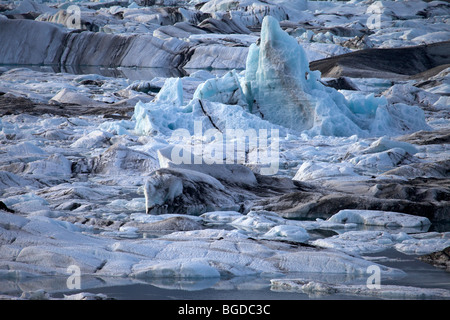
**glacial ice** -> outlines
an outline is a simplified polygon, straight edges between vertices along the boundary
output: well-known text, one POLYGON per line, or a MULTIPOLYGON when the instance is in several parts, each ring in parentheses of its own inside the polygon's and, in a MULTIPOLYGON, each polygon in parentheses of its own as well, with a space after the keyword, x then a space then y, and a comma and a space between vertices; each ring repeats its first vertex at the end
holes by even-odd
POLYGON ((210 128, 213 127, 222 131, 225 127, 238 128, 264 128, 271 127, 284 129, 282 133, 293 132, 298 134, 303 131, 311 135, 346 136, 358 135, 359 137, 393 135, 430 128, 425 122, 424 113, 420 108, 401 103, 389 104, 385 97, 376 97, 372 94, 367 95, 357 92, 343 96, 338 90, 322 85, 319 71, 310 71, 305 52, 295 39, 281 29, 277 20, 267 15, 262 22, 261 42, 250 46, 246 64, 245 76, 232 71, 219 78, 209 79, 198 86, 191 101, 185 104, 183 100, 184 94, 182 81, 168 78, 156 99, 150 103, 138 103, 135 108, 136 132, 140 134, 149 134, 157 131, 169 136, 173 130, 180 128, 186 129, 192 134, 194 121, 199 119, 210 128), (241 118, 246 117, 245 125, 241 118))
POLYGON ((268 231, 262 236, 263 238, 276 239, 287 239, 293 241, 304 242, 309 239, 309 235, 305 229, 299 226, 289 225, 282 225, 280 226, 276 226, 272 228, 268 231))
POLYGON ((390 285, 383 284, 378 288, 370 288, 366 285, 333 283, 303 279, 271 279, 272 290, 282 292, 300 292, 305 293, 313 297, 317 297, 322 295, 339 294, 346 294, 353 295, 355 291, 360 295, 370 297, 374 297, 384 299, 448 299, 450 296, 448 291, 446 290, 430 288, 421 288, 412 286, 390 285))
POLYGON ((233 69, 233 71, 227 73, 221 78, 210 79, 199 85, 193 96, 194 99, 203 99, 208 100, 212 102, 217 102, 225 104, 237 104, 243 106, 245 105, 245 98, 242 91, 237 73, 233 69))
POLYGON ((351 230, 332 237, 314 240, 311 243, 320 247, 336 249, 351 254, 363 254, 380 252, 389 248, 393 248, 398 251, 410 255, 419 255, 428 254, 437 251, 442 250, 450 245, 449 232, 439 233, 424 233, 425 239, 421 237, 421 234, 407 234, 404 232, 395 232, 384 230, 351 230))
MULTIPOLYGON (((48 12, 35 19, 9 19, 0 13, 1 63, 55 64, 25 68, 0 67, 0 97, 13 105, 0 119, 0 199, 15 215, 0 210, 0 283, 22 290, 42 285, 41 275, 64 278, 56 287, 65 289, 68 264, 81 266, 84 286, 102 286, 127 283, 152 283, 164 288, 178 288, 190 290, 236 288, 240 285, 259 289, 254 277, 246 283, 245 276, 267 277, 256 281, 266 287, 268 278, 300 272, 318 281, 302 283, 304 292, 371 293, 364 285, 347 284, 358 274, 365 282, 368 267, 379 260, 357 255, 393 250, 409 255, 426 254, 449 246, 449 232, 427 232, 430 223, 426 218, 385 211, 343 210, 326 220, 303 221, 284 219, 290 214, 273 208, 284 205, 293 211, 302 197, 311 197, 301 210, 313 209, 333 187, 379 196, 376 204, 408 202, 412 207, 439 202, 440 217, 444 216, 447 187, 440 182, 446 178, 448 151, 444 145, 448 135, 448 68, 422 80, 349 78, 358 90, 336 90, 328 87, 330 81, 308 67, 310 61, 358 50, 363 46, 391 47, 429 43, 448 38, 447 9, 441 2, 420 3, 420 8, 404 2, 383 2, 383 27, 362 38, 370 14, 367 2, 281 1, 193 1, 181 8, 139 7, 134 2, 127 8, 118 6, 85 10, 85 3, 79 2, 85 19, 100 31, 67 31, 63 14, 48 12), (279 168, 283 177, 264 177, 254 163, 209 164, 213 159, 214 138, 230 129, 267 130, 269 139, 276 128, 280 133, 279 168), (178 79, 180 72, 122 67, 163 66, 183 67, 190 74, 178 79), (389 199, 389 188, 394 188, 397 196, 410 192, 422 200, 389 199), (306 104, 305 115, 297 110, 292 97, 306 104), (104 75, 55 73, 55 69, 71 72, 100 72, 104 75), (188 161, 180 164, 171 156, 174 149, 188 161), (198 142, 203 145, 200 165, 195 163, 198 142), (100 62, 113 68, 90 68, 100 62), (264 27, 260 41, 254 30, 264 27), (403 138, 397 135, 426 129, 403 138), (269 204, 253 206, 261 198, 269 204), (199 17, 206 10, 211 17, 199 17), (189 7, 198 4, 202 11, 189 7), (89 282, 88 276, 101 280, 89 282)), ((448 291, 383 285, 378 296, 407 298, 448 297, 448 291)), ((40 290, 23 294, 23 298, 50 298, 40 290)), ((400 270, 380 266, 384 275, 404 276, 400 270)), ((245 146, 242 153, 251 158, 257 149, 245 146)), ((26 0, 19 11, 31 4, 37 11, 48 11, 26 0)))
POLYGON ((336 136, 349 136, 356 134, 360 136, 397 134, 405 130, 418 130, 428 128, 425 122, 423 111, 416 107, 412 107, 400 104, 389 106, 384 98, 379 98, 369 95, 365 97, 355 93, 351 96, 344 96, 333 88, 326 87, 320 83, 320 73, 309 69, 308 61, 302 48, 296 41, 280 28, 278 22, 273 18, 268 16, 263 19, 260 45, 252 45, 248 55, 246 68, 245 81, 243 86, 251 111, 276 124, 299 131, 307 130, 311 133, 336 136))
MULTIPOLYGON (((174 277, 178 278, 217 277, 228 275, 240 276, 265 273, 280 274, 280 272, 314 272, 356 274, 364 274, 368 266, 373 263, 357 257, 352 257, 340 252, 324 250, 318 252, 311 248, 301 246, 293 250, 290 244, 252 240, 240 232, 210 229, 172 233, 155 239, 122 239, 118 241, 105 235, 101 237, 95 237, 91 234, 82 232, 85 228, 79 227, 67 222, 56 221, 46 217, 29 217, 20 219, 14 215, 1 212, 1 227, 8 226, 8 230, 2 229, 1 238, 7 240, 11 234, 15 238, 12 244, 10 239, 2 247, 2 258, 11 270, 21 270, 21 265, 28 265, 27 270, 49 272, 64 275, 68 265, 77 264, 85 275, 92 274, 101 275, 122 276, 126 275, 137 278, 174 277), (22 250, 14 250, 18 246, 23 246, 22 250)), ((400 270, 380 266, 384 275, 402 275, 400 270)))
POLYGON ((427 217, 414 216, 396 212, 390 212, 370 210, 355 210, 347 209, 340 211, 328 219, 327 221, 343 223, 352 223, 376 226, 382 226, 388 228, 397 228, 401 227, 412 228, 418 228, 420 229, 424 226, 432 224, 427 217))

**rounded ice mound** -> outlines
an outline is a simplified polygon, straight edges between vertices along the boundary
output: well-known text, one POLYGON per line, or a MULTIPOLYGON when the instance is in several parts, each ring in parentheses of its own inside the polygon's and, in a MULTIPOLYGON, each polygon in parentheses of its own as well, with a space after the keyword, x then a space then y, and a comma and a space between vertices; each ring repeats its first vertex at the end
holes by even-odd
POLYGON ((388 227, 400 227, 419 228, 425 225, 430 225, 431 223, 428 218, 396 212, 369 210, 358 210, 346 209, 340 211, 328 219, 328 221, 340 223, 352 223, 388 227))
POLYGON ((272 228, 262 236, 265 238, 274 239, 284 239, 293 241, 304 242, 309 239, 309 235, 305 229, 299 226, 291 225, 279 225, 272 228))

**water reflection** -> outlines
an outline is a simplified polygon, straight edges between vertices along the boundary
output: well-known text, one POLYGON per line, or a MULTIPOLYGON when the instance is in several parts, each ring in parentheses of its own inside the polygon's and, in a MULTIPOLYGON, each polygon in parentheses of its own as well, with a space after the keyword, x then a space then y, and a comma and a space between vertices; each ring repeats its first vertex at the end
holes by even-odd
POLYGON ((270 280, 274 278, 299 278, 311 281, 317 281, 346 284, 360 284, 365 283, 366 279, 365 275, 345 274, 299 273, 284 274, 251 275, 226 278, 159 278, 137 279, 130 277, 106 277, 91 275, 82 276, 80 289, 68 289, 67 284, 68 275, 41 276, 35 275, 4 278, 0 279, 0 294, 19 297, 24 293, 31 293, 43 290, 53 298, 75 294, 79 292, 104 293, 109 297, 116 297, 111 295, 111 291, 117 291, 126 298, 133 294, 131 290, 137 285, 141 285, 159 290, 160 299, 175 293, 182 298, 190 294, 188 292, 209 293, 205 298, 212 299, 221 292, 227 292, 231 295, 241 292, 251 292, 260 299, 269 294, 275 295, 279 292, 271 290, 270 280))

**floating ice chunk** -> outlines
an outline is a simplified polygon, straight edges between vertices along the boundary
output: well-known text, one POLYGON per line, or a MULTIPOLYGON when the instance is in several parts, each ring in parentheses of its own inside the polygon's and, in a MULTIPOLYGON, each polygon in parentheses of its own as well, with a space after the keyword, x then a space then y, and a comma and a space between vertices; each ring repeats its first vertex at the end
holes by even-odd
MULTIPOLYGON (((351 52, 351 50, 347 48, 341 46, 337 44, 315 43, 306 43, 302 42, 301 45, 305 51, 307 57, 309 62, 322 59, 329 58, 329 57, 343 54, 351 52)), ((307 30, 302 34, 306 37, 310 32, 314 34, 311 30, 307 30)))
POLYGON ((123 238, 127 238, 131 239, 139 237, 138 230, 140 230, 136 227, 128 226, 121 226, 118 231, 107 231, 101 232, 101 235, 106 236, 123 238))
POLYGON ((32 12, 35 13, 55 13, 56 9, 48 7, 48 6, 43 3, 39 1, 25 0, 19 2, 17 6, 13 10, 9 10, 4 13, 7 14, 24 14, 32 12))
POLYGON ((211 212, 207 212, 201 215, 200 217, 209 222, 228 223, 232 222, 233 221, 238 218, 242 217, 242 214, 238 212, 234 211, 213 211, 211 212))
POLYGON ((223 182, 241 185, 257 185, 257 180, 255 174, 247 167, 240 164, 231 164, 223 163, 222 158, 219 163, 214 163, 213 159, 205 159, 205 157, 195 156, 188 151, 177 146, 170 146, 158 150, 158 156, 161 168, 178 168, 191 170, 203 173, 211 176, 223 182), (178 164, 173 157, 177 157, 181 155, 183 162, 178 164))
POLYGON ((227 70, 234 69, 243 69, 245 66, 245 60, 248 53, 248 46, 227 46, 223 44, 219 44, 211 43, 213 44, 196 46, 194 53, 184 67, 185 69, 223 69, 227 70))
POLYGON ((141 198, 135 198, 130 201, 123 199, 118 199, 114 200, 107 204, 108 207, 117 212, 121 212, 125 210, 138 211, 145 211, 145 200, 141 198))
POLYGON ((196 79, 204 81, 211 79, 214 79, 215 77, 213 74, 205 70, 199 70, 194 72, 189 75, 189 78, 196 79))
POLYGON ((6 206, 16 211, 27 214, 37 211, 41 210, 45 210, 49 209, 49 205, 48 201, 41 197, 40 197, 33 193, 26 194, 13 196, 3 199, 6 206))
POLYGON ((192 115, 189 113, 193 110, 188 106, 185 108, 178 108, 171 105, 156 103, 144 103, 140 101, 135 105, 133 120, 136 122, 135 127, 135 133, 141 135, 147 135, 161 132, 162 134, 170 136, 175 129, 182 128, 193 128, 192 119, 192 115))
POLYGON ((95 130, 90 132, 86 135, 80 138, 74 142, 71 146, 74 148, 95 148, 104 147, 110 144, 107 143, 112 136, 112 134, 111 133, 103 131, 104 130, 95 130))
POLYGON ((350 163, 357 167, 363 167, 367 169, 374 169, 383 172, 394 168, 400 165, 404 165, 412 163, 417 161, 415 157, 411 155, 406 151, 402 148, 394 148, 382 152, 365 154, 355 157, 350 160, 350 163))
POLYGON ((321 294, 345 294, 357 296, 377 297, 387 299, 448 299, 450 296, 450 291, 445 289, 433 288, 423 288, 407 286, 391 285, 382 284, 378 289, 370 288, 365 284, 345 284, 327 283, 302 279, 271 279, 271 290, 283 292, 300 292, 314 295, 321 294))
POLYGON ((310 72, 307 59, 302 47, 298 45, 297 41, 282 30, 279 25, 277 20, 267 15, 263 20, 261 32, 261 43, 259 47, 254 44, 250 45, 246 68, 246 82, 244 90, 252 112, 262 114, 263 118, 275 123, 292 129, 301 130, 310 129, 314 123, 314 104, 311 97, 308 93, 315 87, 315 83, 319 76, 317 72, 310 72))
POLYGON ((128 175, 132 172, 136 172, 147 173, 158 168, 158 162, 152 154, 131 149, 122 144, 117 143, 110 147, 104 152, 98 156, 92 169, 93 172, 98 173, 114 175, 116 177, 123 175, 128 175))
MULTIPOLYGON (((280 135, 284 134, 285 129, 248 112, 239 104, 245 104, 241 93, 239 76, 234 72, 226 73, 222 78, 215 78, 209 79, 204 83, 199 85, 194 94, 195 98, 190 101, 187 105, 182 105, 178 103, 182 99, 178 99, 176 104, 167 103, 164 99, 154 101, 150 103, 144 103, 140 102, 136 104, 133 119, 135 122, 135 132, 140 135, 147 135, 160 133, 167 136, 171 136, 178 133, 174 130, 181 129, 186 129, 190 135, 202 135, 203 132, 193 132, 196 128, 194 123, 201 123, 201 130, 215 129, 225 134, 227 129, 236 129, 243 130, 245 134, 247 129, 276 129, 280 131, 280 135), (218 101, 228 102, 226 104, 222 103, 218 101)), ((168 86, 167 91, 167 96, 177 96, 181 94, 182 89, 168 86)), ((182 82, 176 81, 179 85, 182 82)))
POLYGON ((417 228, 421 229, 422 227, 430 225, 431 223, 428 218, 424 217, 395 212, 368 210, 356 210, 346 209, 341 211, 330 217, 327 221, 339 223, 352 223, 376 226, 382 226, 388 228, 398 228, 402 227, 407 228, 417 228))
POLYGON ((145 185, 144 191, 146 202, 147 213, 157 214, 168 213, 181 213, 199 215, 207 211, 226 210, 239 210, 239 205, 236 196, 226 189, 220 181, 209 175, 196 171, 184 169, 174 169, 162 168, 152 173, 149 177, 145 185))
POLYGON ((183 87, 182 82, 180 78, 169 78, 165 81, 163 86, 155 98, 155 102, 163 104, 167 104, 173 106, 179 107, 183 105, 183 87))
POLYGON ((375 117, 370 125, 370 132, 375 135, 398 135, 413 131, 424 130, 430 130, 431 128, 426 122, 424 112, 420 107, 408 105, 401 103, 390 105, 380 105, 377 109, 375 117))
POLYGON ((116 197, 121 194, 120 187, 114 186, 110 186, 98 185, 88 182, 71 182, 69 183, 61 183, 52 187, 42 189, 36 192, 39 196, 43 196, 48 200, 53 201, 81 199, 92 201, 95 200, 103 200, 110 199, 116 197))
POLYGON ((19 229, 26 225, 30 220, 22 216, 17 215, 8 213, 2 210, 0 210, 0 226, 3 227, 8 230, 9 229, 19 229))
POLYGON ((253 1, 247 0, 238 2, 230 0, 210 0, 202 6, 201 11, 207 13, 216 13, 216 15, 229 11, 232 15, 232 21, 240 23, 246 26, 257 26, 269 12, 273 16, 279 21, 290 19, 286 11, 294 9, 293 13, 301 12, 306 6, 306 1, 301 0, 291 1, 283 1, 282 5, 277 2, 272 4, 265 1, 253 1), (286 5, 286 10, 283 6, 286 5))
POLYGON ((31 156, 31 157, 35 156, 39 156, 46 155, 46 152, 34 144, 30 142, 22 142, 17 144, 9 146, 5 148, 9 156, 24 157, 31 156))
POLYGON ((165 219, 149 223, 141 224, 131 223, 132 226, 136 226, 142 232, 148 232, 157 234, 178 231, 183 231, 196 230, 203 229, 203 221, 198 219, 198 217, 194 217, 186 215, 179 215, 167 214, 165 219))
POLYGON ((80 93, 66 88, 64 88, 60 91, 53 97, 49 100, 63 103, 81 105, 86 106, 99 104, 101 103, 96 101, 92 99, 91 99, 80 93))
POLYGON ((135 3, 137 2, 132 1, 128 6, 127 8, 132 9, 138 9, 139 7, 140 6, 135 3))
POLYGON ((134 129, 135 124, 131 121, 123 120, 118 121, 106 122, 100 124, 99 129, 103 130, 110 133, 118 135, 131 135, 130 131, 134 129))
POLYGON ((69 177, 73 173, 71 168, 72 164, 67 158, 62 155, 58 154, 52 154, 48 159, 44 159, 35 161, 28 163, 24 171, 25 174, 33 174, 35 175, 56 177, 61 176, 69 177))
POLYGON ((168 235, 162 236, 161 239, 170 240, 183 240, 187 241, 195 239, 226 239, 234 241, 245 240, 243 239, 248 239, 248 236, 240 230, 234 230, 228 231, 230 230, 216 229, 206 229, 202 230, 198 230, 183 232, 175 232, 168 235))
POLYGON ((191 216, 186 217, 186 215, 182 214, 170 214, 152 215, 137 213, 132 213, 130 217, 131 220, 140 223, 149 224, 162 221, 174 217, 185 217, 197 222, 202 221, 201 217, 191 216))
POLYGON ((342 234, 327 238, 319 239, 312 241, 312 244, 320 247, 336 249, 347 253, 354 254, 373 253, 382 251, 394 245, 395 240, 389 232, 379 231, 348 231, 342 234))
POLYGON ((293 180, 302 181, 306 181, 322 179, 349 177, 357 178, 360 177, 354 170, 354 166, 348 162, 336 163, 330 163, 310 161, 305 161, 300 167, 293 178, 293 180))
POLYGON ((309 239, 309 235, 307 231, 303 228, 299 226, 289 225, 280 225, 272 228, 268 231, 262 236, 263 238, 278 239, 283 239, 301 242, 305 242, 309 239))
POLYGON ((34 184, 33 182, 20 176, 10 172, 6 171, 0 171, 0 189, 4 190, 8 188, 15 187, 20 187, 29 186, 34 184))
POLYGON ((284 219, 274 212, 264 211, 252 211, 248 213, 248 214, 236 219, 231 222, 231 225, 242 228, 245 230, 256 231, 266 231, 276 226, 277 225, 286 223, 284 219))
POLYGON ((385 151, 394 148, 399 148, 403 149, 410 154, 413 155, 418 152, 418 148, 413 145, 409 143, 405 142, 392 140, 385 136, 384 136, 375 141, 371 144, 369 148, 364 149, 362 152, 365 153, 375 153, 385 151))
POLYGON ((194 99, 205 99, 210 101, 223 103, 226 104, 237 104, 243 106, 246 104, 245 99, 242 92, 239 79, 235 70, 229 72, 220 78, 210 79, 199 85, 193 96, 194 99))
POLYGON ((218 270, 210 265, 206 259, 194 259, 186 261, 185 259, 175 259, 170 261, 157 262, 153 261, 145 261, 137 265, 133 266, 133 273, 130 275, 139 279, 154 278, 166 278, 177 279, 181 278, 185 279, 200 278, 220 278, 220 274, 218 270))
MULTIPOLYGON (((95 294, 87 292, 83 292, 79 293, 70 295, 64 295, 64 300, 108 300, 108 299, 107 295, 99 293, 97 294, 95 294)), ((135 2, 132 3, 135 4, 135 2)))
POLYGON ((347 98, 342 94, 334 89, 323 85, 320 81, 320 72, 310 70, 308 60, 304 51, 297 41, 281 29, 276 19, 266 15, 262 24, 260 45, 252 44, 249 50, 246 66, 245 80, 242 87, 251 111, 276 124, 298 131, 308 130, 309 134, 318 135, 349 136, 355 134, 359 136, 397 134, 406 131, 418 130, 428 128, 423 111, 417 107, 412 107, 402 104, 388 105, 385 97, 376 97, 372 94, 365 96, 360 93, 349 94, 347 98))
POLYGON ((423 43, 429 44, 437 42, 447 41, 450 37, 450 32, 448 31, 439 31, 435 32, 429 32, 426 34, 413 38, 412 41, 418 44, 425 44, 423 43))
POLYGON ((77 251, 68 251, 67 248, 54 246, 37 245, 35 246, 29 246, 22 249, 16 260, 18 262, 34 265, 46 268, 48 270, 56 270, 61 273, 65 273, 69 265, 78 265, 85 273, 92 273, 102 265, 103 261, 100 257, 96 257, 94 253, 96 248, 81 247, 77 248, 77 251))
POLYGON ((435 103, 440 96, 416 87, 409 83, 404 84, 396 84, 391 87, 382 94, 387 98, 389 103, 393 104, 398 103, 402 103, 410 105, 431 105, 435 103))
POLYGON ((418 234, 414 234, 410 237, 401 242, 394 245, 395 249, 403 253, 411 255, 421 255, 428 254, 434 252, 440 251, 450 246, 450 232, 439 233, 435 232, 430 232, 428 233, 418 234))

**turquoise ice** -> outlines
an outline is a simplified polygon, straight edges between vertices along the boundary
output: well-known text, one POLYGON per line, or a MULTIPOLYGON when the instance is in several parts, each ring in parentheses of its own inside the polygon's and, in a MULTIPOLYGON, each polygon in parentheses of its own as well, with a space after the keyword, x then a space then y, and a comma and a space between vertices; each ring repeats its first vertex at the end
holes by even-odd
POLYGON ((262 22, 260 45, 251 45, 247 59, 245 80, 242 86, 246 96, 250 112, 254 113, 271 122, 296 131, 308 130, 310 134, 317 135, 346 136, 357 135, 362 137, 374 135, 388 135, 402 133, 403 131, 427 129, 423 112, 418 107, 399 104, 389 106, 385 97, 375 97, 373 94, 366 96, 358 92, 351 94, 346 97, 338 91, 322 84, 320 72, 310 70, 306 53, 296 40, 281 29, 277 20, 267 15, 262 22))

